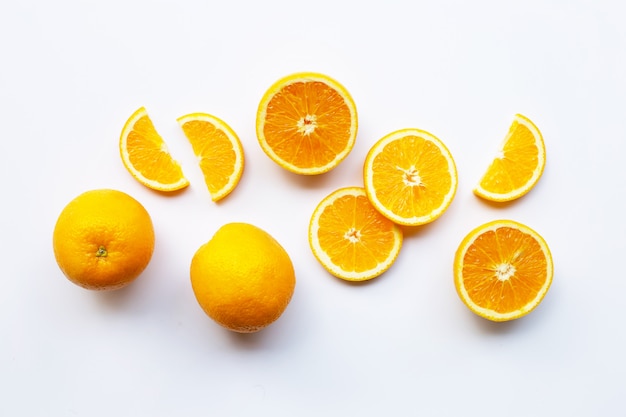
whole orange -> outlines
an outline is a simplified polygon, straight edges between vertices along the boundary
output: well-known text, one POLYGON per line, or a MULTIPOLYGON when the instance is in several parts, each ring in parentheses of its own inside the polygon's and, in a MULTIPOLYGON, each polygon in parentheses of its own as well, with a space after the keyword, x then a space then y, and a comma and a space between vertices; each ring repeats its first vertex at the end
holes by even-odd
POLYGON ((153 225, 149 214, 139 202, 124 192, 108 189, 100 189, 85 192, 74 199, 60 213, 53 232, 53 247, 56 260, 61 270, 70 281, 84 288, 95 290, 110 290, 120 288, 132 282, 147 266, 152 256, 155 240, 153 225))
POLYGON ((293 294, 296 282, 294 268, 290 258, 286 251, 270 234, 255 226, 245 223, 230 223, 221 227, 210 240, 199 248, 192 258, 190 272, 192 288, 198 302, 208 316, 224 327, 235 332, 248 333, 259 331, 275 321, 281 316, 289 303, 293 294))

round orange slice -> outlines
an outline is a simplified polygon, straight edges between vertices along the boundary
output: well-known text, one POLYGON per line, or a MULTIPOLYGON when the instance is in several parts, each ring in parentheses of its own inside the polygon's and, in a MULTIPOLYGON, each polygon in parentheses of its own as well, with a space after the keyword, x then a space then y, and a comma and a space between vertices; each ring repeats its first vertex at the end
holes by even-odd
POLYGON ((192 146, 194 153, 199 160, 199 164, 212 200, 217 201, 221 200, 233 191, 240 180, 244 167, 244 155, 241 143, 237 135, 229 125, 220 119, 212 115, 204 113, 193 113, 181 117, 177 119, 182 129, 192 146))
POLYGON ((163 139, 156 130, 145 108, 141 107, 132 114, 125 124, 121 133, 119 144, 120 154, 124 165, 131 175, 141 183, 149 188, 160 191, 174 191, 187 187, 190 183, 184 176, 179 163, 172 158, 163 139))
POLYGON ((357 132, 357 113, 355 103, 346 89, 334 79, 319 73, 306 72, 293 74, 277 81, 269 88, 262 98, 257 111, 256 126, 257 138, 264 152, 275 162, 282 167, 297 174, 310 175, 320 174, 331 170, 344 160, 354 146, 357 132))
POLYGON ((349 187, 336 190, 321 201, 314 211, 309 224, 309 241, 313 254, 326 270, 336 277, 350 281, 364 281, 378 276, 387 270, 395 261, 402 245, 403 236, 400 227, 380 214, 371 204, 363 188, 357 187, 349 187))
POLYGON ((487 200, 501 202, 514 200, 528 193, 538 182, 544 170, 546 159, 545 145, 541 132, 530 119, 522 115, 516 114, 508 132, 504 139, 497 154, 483 175, 479 183, 474 190, 475 194, 487 200))
POLYGON ((481 317, 494 321, 508 321, 524 316, 537 307, 547 293, 553 278, 553 263, 551 253, 545 240, 536 232, 527 226, 511 220, 498 220, 481 225, 469 233, 462 241, 456 253, 454 264, 454 274, 455 286, 459 296, 469 309, 481 317))
POLYGON ((443 142, 428 132, 418 129, 403 129, 388 134, 374 144, 367 154, 364 166, 364 183, 367 194, 375 208, 388 218, 399 224, 413 226, 425 224, 433 221, 442 215, 450 205, 455 195, 458 183, 456 166, 451 154, 443 142))

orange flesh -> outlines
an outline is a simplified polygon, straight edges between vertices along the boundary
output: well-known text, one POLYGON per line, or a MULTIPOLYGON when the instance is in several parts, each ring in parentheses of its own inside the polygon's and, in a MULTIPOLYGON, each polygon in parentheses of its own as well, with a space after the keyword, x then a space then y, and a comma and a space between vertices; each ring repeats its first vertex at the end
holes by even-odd
POLYGON ((534 135, 526 126, 516 121, 512 125, 509 133, 510 137, 507 139, 502 151, 503 157, 495 158, 488 169, 486 174, 481 180, 480 186, 484 189, 496 193, 504 194, 521 187, 525 185, 533 175, 535 167, 539 165, 538 158, 539 153, 534 135))
POLYGON ((501 313, 506 313, 518 310, 533 301, 545 283, 547 264, 546 256, 535 239, 519 230, 507 227, 501 227, 493 231, 488 231, 478 237, 468 248, 463 260, 463 282, 469 297, 478 306, 501 313), (499 270, 502 278, 497 278, 499 270))
POLYGON ((281 91, 274 95, 268 104, 264 129, 265 140, 269 146, 276 154, 280 158, 302 168, 313 168, 327 165, 346 149, 350 140, 351 124, 351 113, 342 96, 323 82, 297 82, 284 87, 281 91))
POLYGON ((215 127, 212 123, 197 120, 187 122, 181 127, 191 144, 195 155, 200 158, 199 164, 204 176, 206 184, 211 194, 218 192, 229 182, 230 178, 233 174, 236 163, 236 154, 230 141, 225 132, 215 127))
POLYGON ((444 199, 451 187, 452 182, 447 161, 437 146, 431 142, 416 136, 408 136, 400 140, 389 143, 384 148, 375 158, 372 165, 373 173, 373 182, 377 197, 383 206, 402 217, 407 218, 427 215, 434 209, 441 206, 444 199))
POLYGON ((166 184, 172 184, 178 182, 183 176, 181 168, 171 157, 168 153, 164 151, 165 145, 163 140, 156 130, 153 124, 148 116, 144 116, 136 121, 131 132, 127 135, 127 147, 129 160, 135 169, 143 174, 147 179, 166 184))
POLYGON ((395 244, 394 225, 375 210, 365 195, 357 196, 346 195, 337 199, 332 205, 326 208, 319 218, 319 227, 318 236, 320 245, 331 259, 333 263, 346 271, 362 272, 374 269, 382 262, 386 260, 395 244))

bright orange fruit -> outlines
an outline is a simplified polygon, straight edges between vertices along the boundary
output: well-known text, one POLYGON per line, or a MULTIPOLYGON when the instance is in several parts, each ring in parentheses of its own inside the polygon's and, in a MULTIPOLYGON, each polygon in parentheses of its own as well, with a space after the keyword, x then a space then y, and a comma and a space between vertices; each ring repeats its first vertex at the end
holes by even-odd
POLYGON ((475 194, 487 200, 501 202, 514 200, 528 193, 538 182, 544 170, 546 158, 545 144, 541 133, 535 124, 527 117, 517 114, 514 118, 508 133, 502 143, 498 152, 474 190, 475 194))
POLYGON ((330 273, 341 279, 352 281, 362 281, 377 277, 389 268, 395 261, 402 245, 402 231, 397 225, 379 213, 370 203, 363 188, 357 187, 347 187, 335 191, 321 201, 311 217, 309 228, 309 243, 315 257, 330 273))
POLYGON ((125 286, 134 280, 147 266, 153 253, 155 238, 152 221, 146 209, 136 200, 127 194, 116 190, 103 189, 85 192, 68 203, 59 216, 53 232, 53 248, 56 260, 64 275, 72 282, 87 289, 98 290, 112 290, 125 286))
POLYGON ((231 127, 220 119, 212 115, 204 113, 193 113, 178 118, 179 123, 190 143, 197 158, 205 180, 206 185, 213 201, 220 200, 232 192, 240 180, 244 167, 244 155, 241 143, 237 135, 231 127))
POLYGON ((345 88, 335 80, 323 74, 307 72, 294 74, 280 79, 269 88, 262 98, 257 111, 256 126, 258 140, 264 152, 275 162, 282 167, 294 173, 306 175, 320 174, 331 170, 344 160, 354 146, 357 132, 357 112, 353 99, 345 88))
POLYGON ((119 145, 121 157, 124 165, 133 177, 149 188, 160 191, 175 191, 186 187, 190 184, 184 176, 179 163, 172 158, 163 139, 156 130, 145 108, 141 107, 131 115, 125 124, 120 137, 119 145))
POLYGON ((374 144, 368 153, 364 166, 364 183, 367 194, 374 207, 386 217, 399 224, 413 226, 429 223, 441 216, 452 202, 457 188, 457 173, 456 166, 451 154, 443 142, 428 132, 418 129, 404 129, 390 133, 374 144))
POLYGON ((268 326, 280 317, 288 305, 293 294, 296 282, 294 267, 287 252, 269 233, 255 226, 245 223, 229 223, 222 226, 207 243, 203 244, 196 252, 191 260, 190 273, 192 288, 198 302, 206 314, 220 325, 232 331, 243 333, 256 332, 268 326))
POLYGON ((542 301, 552 283, 553 275, 553 263, 551 253, 545 240, 536 232, 527 226, 511 220, 496 220, 477 227, 464 238, 457 251, 454 262, 454 272, 455 286, 459 296, 469 309, 480 316, 493 321, 504 321, 516 319, 529 313, 542 301))

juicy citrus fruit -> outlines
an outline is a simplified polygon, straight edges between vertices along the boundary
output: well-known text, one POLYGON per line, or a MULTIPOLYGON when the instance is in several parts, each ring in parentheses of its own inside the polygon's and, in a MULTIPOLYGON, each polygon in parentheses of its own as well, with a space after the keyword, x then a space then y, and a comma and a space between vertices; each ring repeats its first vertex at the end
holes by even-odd
POLYGON ((402 245, 403 236, 400 228, 393 222, 380 214, 371 204, 363 188, 357 187, 347 187, 335 191, 322 200, 314 211, 309 224, 309 243, 314 255, 326 270, 338 278, 351 281, 362 281, 377 277, 389 268, 395 261, 402 245))
POLYGON ((121 157, 124 165, 134 178, 151 189, 162 191, 175 191, 186 187, 190 184, 183 174, 181 167, 171 156, 164 141, 155 128, 145 108, 141 107, 131 115, 125 124, 121 134, 119 144, 121 157))
POLYGON ((461 299, 472 312, 493 321, 506 321, 521 317, 533 310, 545 296, 551 284, 553 276, 553 263, 550 251, 546 242, 537 232, 522 224, 509 220, 497 220, 485 224, 476 228, 465 237, 457 250, 454 263, 455 286, 461 299))
POLYGON ((206 184, 213 201, 220 200, 232 192, 240 180, 244 167, 244 155, 242 146, 238 137, 231 127, 220 119, 212 115, 204 113, 193 113, 178 118, 178 121, 191 144, 205 179, 206 184))
POLYGON ((353 99, 343 86, 326 75, 308 72, 295 74, 282 78, 272 85, 263 96, 258 108, 256 126, 258 140, 263 150, 271 159, 284 168, 297 174, 312 175, 327 172, 344 160, 354 146, 357 132, 357 112, 353 99))
POLYGON ((514 200, 526 194, 533 188, 540 178, 544 170, 546 159, 545 145, 540 131, 531 120, 518 113, 514 118, 508 133, 503 141, 497 154, 484 174, 478 185, 474 189, 475 194, 487 200, 501 202, 514 200))
POLYGON ((56 260, 61 270, 69 280, 82 287, 95 290, 108 290, 120 288, 132 282, 147 266, 152 256, 155 240, 155 236, 151 219, 145 208, 136 200, 127 194, 117 190, 101 189, 83 193, 70 202, 62 211, 57 220, 53 234, 53 247, 56 260))
POLYGON ((388 134, 374 144, 367 154, 364 166, 364 181, 366 192, 372 203, 382 214, 398 224, 413 226, 432 222, 444 213, 455 196, 457 185, 457 172, 455 163, 447 147, 437 138, 428 132, 418 129, 403 129, 388 134))
POLYGON ((282 246, 269 234, 256 226, 244 223, 230 223, 221 227, 210 240, 199 248, 192 258, 190 272, 192 288, 198 302, 207 315, 223 327, 236 332, 245 333, 256 332, 271 324, 281 316, 289 303, 295 288, 295 272, 289 256, 282 246))

